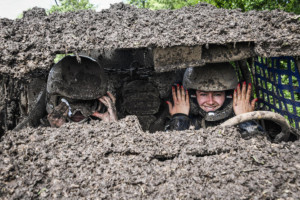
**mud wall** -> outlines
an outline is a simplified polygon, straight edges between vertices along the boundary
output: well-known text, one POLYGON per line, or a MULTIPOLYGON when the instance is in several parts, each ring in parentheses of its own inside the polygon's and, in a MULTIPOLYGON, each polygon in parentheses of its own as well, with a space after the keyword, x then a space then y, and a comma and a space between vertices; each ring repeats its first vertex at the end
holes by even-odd
POLYGON ((0 78, 0 122, 0 138, 4 133, 4 132, 8 130, 12 130, 23 118, 27 116, 32 109, 36 102, 38 96, 46 85, 46 76, 34 77, 26 80, 22 79, 16 79, 12 77, 3 74, 0 78))

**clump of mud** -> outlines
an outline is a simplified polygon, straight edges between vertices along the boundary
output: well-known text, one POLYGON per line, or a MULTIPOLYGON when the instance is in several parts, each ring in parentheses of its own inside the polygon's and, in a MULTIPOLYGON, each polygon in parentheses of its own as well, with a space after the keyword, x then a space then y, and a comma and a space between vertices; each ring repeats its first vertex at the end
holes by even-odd
POLYGON ((216 127, 197 131, 191 130, 180 132, 158 132, 154 134, 142 132, 136 117, 129 116, 115 123, 107 123, 94 121, 89 124, 81 124, 67 123, 58 129, 52 128, 28 128, 18 132, 8 132, 1 138, 0 147, 0 199, 45 199, 62 198, 77 199, 81 198, 118 199, 260 199, 271 199, 284 198, 297 199, 300 195, 300 142, 275 144, 270 143, 264 138, 255 138, 248 140, 242 140, 237 129, 216 127))
POLYGON ((271 11, 250 11, 244 13, 238 10, 218 9, 211 5, 202 3, 192 7, 183 8, 178 10, 160 10, 154 11, 146 9, 140 9, 120 3, 112 5, 110 9, 103 10, 99 12, 88 10, 64 13, 56 13, 46 16, 42 9, 38 8, 26 12, 23 19, 10 20, 6 19, 0 19, 0 73, 10 74, 16 77, 21 77, 28 72, 37 73, 50 68, 57 53, 73 53, 94 50, 101 52, 107 50, 183 46, 202 46, 206 49, 213 45, 244 43, 253 44, 256 55, 267 57, 274 56, 300 56, 300 22, 297 15, 277 10, 271 11))

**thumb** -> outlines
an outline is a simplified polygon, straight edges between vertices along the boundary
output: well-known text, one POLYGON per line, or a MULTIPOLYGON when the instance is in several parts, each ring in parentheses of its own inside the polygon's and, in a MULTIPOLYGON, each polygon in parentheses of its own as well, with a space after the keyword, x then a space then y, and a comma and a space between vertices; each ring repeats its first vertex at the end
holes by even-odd
POLYGON ((168 101, 165 102, 168 104, 169 112, 171 115, 172 107, 172 103, 168 101))
POLYGON ((103 119, 104 115, 104 114, 97 112, 95 112, 91 115, 96 117, 102 119, 103 119))
POLYGON ((255 104, 258 100, 257 97, 255 100, 254 98, 251 102, 251 106, 254 111, 255 108, 255 104))

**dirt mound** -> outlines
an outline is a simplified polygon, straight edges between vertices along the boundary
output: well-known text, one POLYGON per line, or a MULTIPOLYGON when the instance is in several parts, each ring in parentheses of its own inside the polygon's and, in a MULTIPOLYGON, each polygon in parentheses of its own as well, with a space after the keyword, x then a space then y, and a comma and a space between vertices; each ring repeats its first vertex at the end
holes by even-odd
POLYGON ((90 124, 80 124, 68 123, 59 129, 45 128, 32 129, 28 128, 18 132, 8 132, 0 141, 0 199, 41 199, 64 198, 77 199, 81 198, 122 199, 265 199, 286 198, 297 199, 300 195, 299 189, 300 185, 300 142, 276 144, 271 144, 264 138, 254 138, 250 140, 241 139, 237 129, 216 127, 204 130, 177 132, 159 132, 152 134, 142 132, 136 117, 129 116, 116 123, 109 124, 95 121, 90 124))
POLYGON ((238 10, 218 9, 208 4, 199 4, 194 7, 183 8, 178 10, 162 10, 154 11, 146 9, 140 9, 121 3, 112 5, 110 9, 97 12, 88 10, 75 12, 57 13, 46 16, 44 10, 37 8, 26 12, 23 19, 10 20, 6 19, 0 19, 0 72, 20 77, 28 72, 37 73, 41 70, 49 69, 53 64, 53 59, 57 53, 73 53, 92 50, 101 51, 112 49, 121 49, 184 46, 203 46, 203 51, 211 45, 245 43, 254 48, 256 54, 262 56, 277 56, 281 55, 300 56, 300 22, 297 15, 277 10, 271 11, 252 11, 244 13, 238 10))

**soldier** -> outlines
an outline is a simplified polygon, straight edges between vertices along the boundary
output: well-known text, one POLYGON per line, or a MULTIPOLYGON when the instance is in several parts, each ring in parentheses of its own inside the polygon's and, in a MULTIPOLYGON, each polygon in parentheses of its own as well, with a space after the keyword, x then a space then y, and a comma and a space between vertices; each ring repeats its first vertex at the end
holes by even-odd
MULTIPOLYGON (((167 100, 171 117, 166 129, 173 130, 187 130, 191 125, 195 126, 195 129, 204 128, 211 126, 218 125, 235 115, 243 114, 244 113, 254 111, 256 99, 253 99, 250 103, 251 91, 251 85, 250 82, 247 88, 245 81, 242 85, 242 88, 238 83, 234 68, 228 63, 220 63, 216 64, 207 64, 206 66, 187 69, 184 75, 183 82, 183 86, 177 85, 177 88, 173 87, 172 90, 173 104, 167 100)), ((242 130, 242 136, 245 138, 263 131, 262 127, 252 120, 239 125, 242 130)))
POLYGON ((88 57, 80 56, 80 62, 78 62, 75 56, 67 56, 57 63, 51 70, 48 77, 46 92, 46 109, 48 114, 47 119, 52 127, 59 127, 68 121, 75 122, 84 122, 88 120, 93 116, 107 122, 117 121, 117 116, 115 104, 116 98, 109 92, 107 92, 107 80, 103 68, 94 60, 88 57), (105 96, 106 92, 108 96, 105 96))
POLYGON ((116 99, 110 92, 107 92, 107 79, 103 69, 94 59, 84 56, 74 57, 76 56, 66 56, 56 64, 52 68, 49 73, 46 88, 38 97, 35 105, 27 117, 20 122, 13 130, 17 131, 23 128, 27 125, 33 126, 37 126, 41 123, 45 125, 50 125, 53 127, 61 127, 66 121, 77 122, 84 122, 94 117, 102 119, 103 121, 110 122, 117 121, 117 114, 115 105, 116 99), (45 113, 48 113, 47 120, 44 120, 45 113), (106 93, 109 96, 105 96, 106 93))

